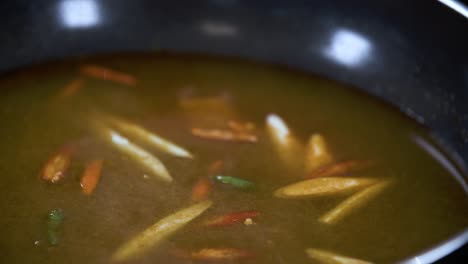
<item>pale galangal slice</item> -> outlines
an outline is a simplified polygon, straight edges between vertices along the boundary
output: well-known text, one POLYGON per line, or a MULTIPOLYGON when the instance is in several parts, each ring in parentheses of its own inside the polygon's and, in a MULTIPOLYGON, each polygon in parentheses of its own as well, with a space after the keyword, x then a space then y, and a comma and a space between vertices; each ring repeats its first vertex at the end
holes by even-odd
POLYGON ((329 251, 314 248, 310 248, 305 250, 305 251, 309 258, 310 258, 322 264, 372 264, 372 262, 367 261, 359 259, 349 257, 337 254, 329 251))
POLYGON ((170 182, 173 180, 171 176, 163 163, 158 158, 137 145, 136 145, 131 142, 126 138, 115 131, 104 126, 100 126, 98 125, 96 130, 99 135, 118 150, 123 153, 127 155, 140 165, 146 170, 153 175, 158 179, 166 182, 170 182))
POLYGON ((151 250, 164 240, 183 227, 191 221, 200 215, 212 205, 212 201, 206 200, 205 201, 197 203, 189 207, 180 210, 160 220, 119 247, 112 256, 112 260, 119 262, 137 258, 151 250))
POLYGON ((326 224, 332 224, 336 223, 341 220, 346 216, 354 212, 364 206, 376 197, 393 182, 390 180, 384 180, 380 182, 366 188, 365 189, 354 194, 340 203, 336 207, 329 211, 319 218, 319 221, 326 224))
POLYGON ((359 189, 370 185, 376 182, 377 180, 372 178, 344 177, 326 177, 324 178, 318 178, 305 180, 288 185, 277 190, 273 193, 276 197, 290 199, 295 199, 311 197, 317 197, 337 194, 351 191, 359 189))
POLYGON ((189 158, 193 158, 193 155, 187 150, 164 138, 138 125, 125 120, 113 117, 107 117, 106 120, 118 129, 124 134, 142 141, 149 145, 151 145, 161 151, 178 157, 189 158))

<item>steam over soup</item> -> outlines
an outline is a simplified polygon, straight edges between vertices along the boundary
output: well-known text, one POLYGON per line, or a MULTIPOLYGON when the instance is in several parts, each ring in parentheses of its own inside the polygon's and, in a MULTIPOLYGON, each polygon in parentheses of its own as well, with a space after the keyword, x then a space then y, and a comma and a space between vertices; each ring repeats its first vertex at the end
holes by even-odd
POLYGON ((433 157, 446 158, 426 129, 379 101, 331 81, 278 68, 235 60, 173 55, 145 55, 141 56, 117 56, 75 60, 42 66, 5 76, 0 83, 0 139, 1 215, 0 262, 5 263, 358 263, 391 263, 413 255, 447 239, 468 227, 467 196, 461 184, 433 157))

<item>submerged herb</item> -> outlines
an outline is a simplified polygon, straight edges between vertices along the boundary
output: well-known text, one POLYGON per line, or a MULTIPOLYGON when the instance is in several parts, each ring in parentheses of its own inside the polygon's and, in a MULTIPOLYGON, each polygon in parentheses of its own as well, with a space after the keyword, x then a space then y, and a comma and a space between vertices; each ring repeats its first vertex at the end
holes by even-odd
POLYGON ((59 242, 58 229, 62 222, 64 218, 63 210, 59 209, 54 209, 49 212, 47 218, 47 230, 48 240, 50 244, 54 246, 58 244, 59 242))
POLYGON ((233 187, 245 190, 250 190, 255 189, 256 185, 252 182, 241 178, 230 176, 226 176, 219 175, 212 177, 212 179, 218 182, 229 185, 233 187))

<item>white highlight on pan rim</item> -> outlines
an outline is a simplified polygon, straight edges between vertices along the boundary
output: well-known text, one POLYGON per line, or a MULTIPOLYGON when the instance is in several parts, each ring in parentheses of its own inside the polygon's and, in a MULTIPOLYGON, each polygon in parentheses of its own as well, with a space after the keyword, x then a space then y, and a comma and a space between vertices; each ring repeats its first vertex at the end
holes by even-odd
POLYGON ((58 10, 58 14, 61 21, 64 26, 68 28, 86 28, 94 26, 100 23, 101 17, 101 13, 97 1, 93 0, 66 0, 59 2, 58 10))
POLYGON ((369 56, 372 49, 372 45, 370 41, 363 35, 353 31, 346 29, 339 29, 333 33, 329 45, 325 46, 324 55, 330 59, 336 62, 345 66, 356 66, 363 63, 369 56))
POLYGON ((467 18, 468 18, 468 7, 459 1, 451 0, 438 0, 438 1, 452 9, 467 18))

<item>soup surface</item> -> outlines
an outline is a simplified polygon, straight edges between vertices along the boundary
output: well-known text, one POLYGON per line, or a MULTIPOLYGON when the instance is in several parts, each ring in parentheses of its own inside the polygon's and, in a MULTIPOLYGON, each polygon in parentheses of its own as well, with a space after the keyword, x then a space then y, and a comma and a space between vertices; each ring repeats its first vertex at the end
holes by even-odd
POLYGON ((0 140, 1 214, 0 263, 197 263, 330 263, 331 258, 351 258, 376 263, 391 263, 417 253, 467 228, 468 224, 467 195, 455 179, 434 157, 434 148, 426 130, 393 109, 370 97, 331 81, 274 67, 235 60, 206 58, 194 56, 147 55, 143 56, 118 56, 76 60, 37 67, 5 76, 0 83, 0 140), (432 155, 425 152, 432 147, 432 155))

